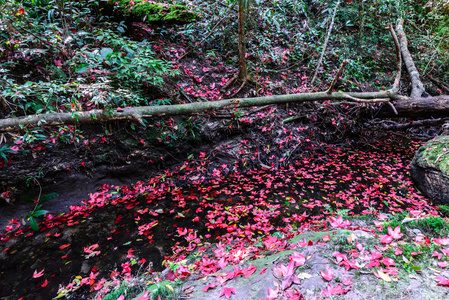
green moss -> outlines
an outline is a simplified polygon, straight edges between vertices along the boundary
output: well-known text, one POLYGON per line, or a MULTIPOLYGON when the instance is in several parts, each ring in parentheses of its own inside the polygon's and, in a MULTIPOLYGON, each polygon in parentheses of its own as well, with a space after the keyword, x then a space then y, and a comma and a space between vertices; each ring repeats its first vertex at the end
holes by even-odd
POLYGON ((316 232, 311 231, 305 232, 301 234, 296 236, 290 240, 291 243, 295 243, 299 241, 302 242, 304 238, 306 241, 313 240, 311 241, 315 242, 319 240, 323 238, 322 237, 329 234, 329 236, 333 236, 333 232, 335 232, 333 229, 332 231, 316 232))
POLYGON ((419 165, 423 166, 427 165, 428 166, 442 171, 444 174, 449 175, 449 136, 439 136, 430 141, 425 145, 420 147, 417 154, 413 160, 418 160, 419 165))
POLYGON ((117 3, 118 10, 123 16, 144 22, 149 23, 174 24, 183 24, 193 22, 199 19, 199 16, 194 12, 190 11, 187 7, 180 5, 169 5, 158 3, 154 4, 146 2, 142 0, 136 0, 132 1, 128 0, 122 0, 117 3))

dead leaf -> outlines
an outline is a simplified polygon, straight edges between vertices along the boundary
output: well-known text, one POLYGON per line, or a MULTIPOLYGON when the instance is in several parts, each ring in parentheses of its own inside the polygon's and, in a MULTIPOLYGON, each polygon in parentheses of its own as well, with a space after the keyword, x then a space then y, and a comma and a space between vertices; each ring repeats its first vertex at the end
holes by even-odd
POLYGON ((194 288, 195 287, 191 285, 186 287, 185 288, 184 286, 183 291, 185 294, 189 294, 193 292, 194 288))
POLYGON ((351 244, 356 240, 356 236, 354 232, 352 232, 348 237, 347 239, 349 244, 351 244))
POLYGON ((280 270, 278 268, 274 268, 273 271, 274 278, 275 276, 277 279, 281 279, 282 278, 282 274, 280 270))
POLYGON ((378 270, 377 273, 379 276, 380 277, 385 281, 387 282, 391 282, 391 279, 389 275, 382 272, 383 271, 378 270))
POLYGON ((307 260, 310 260, 312 256, 310 255, 311 256, 307 256, 307 260))
POLYGON ((420 278, 415 275, 411 273, 410 275, 409 273, 409 277, 412 279, 416 279, 420 278))
POLYGON ((296 276, 300 279, 307 279, 313 277, 311 274, 307 273, 301 273, 296 276))
POLYGON ((223 277, 227 275, 227 273, 222 273, 224 272, 220 273, 214 273, 210 275, 217 277, 219 277, 217 276, 223 277))
POLYGON ((438 274, 442 273, 441 272, 441 271, 438 270, 433 268, 429 267, 429 269, 438 274))
POLYGON ((405 263, 409 264, 410 262, 403 254, 402 258, 405 263))
POLYGON ((172 292, 174 292, 174 290, 172 286, 167 284, 164 286, 167 288, 172 292))
POLYGON ((402 224, 416 220, 418 219, 416 218, 411 218, 407 217, 403 219, 401 223, 402 224))

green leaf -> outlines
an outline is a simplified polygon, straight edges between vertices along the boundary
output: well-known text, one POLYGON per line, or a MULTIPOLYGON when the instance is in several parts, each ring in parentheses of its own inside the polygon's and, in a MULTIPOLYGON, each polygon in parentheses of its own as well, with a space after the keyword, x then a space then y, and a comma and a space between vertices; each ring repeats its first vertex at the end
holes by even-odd
POLYGON ((34 203, 34 200, 31 198, 27 196, 23 196, 22 198, 25 202, 30 203, 34 203))
POLYGON ((108 56, 109 55, 113 53, 113 49, 109 48, 103 48, 100 50, 100 54, 103 59, 106 59, 108 56))
POLYGON ((85 73, 87 71, 88 65, 86 64, 81 64, 75 71, 75 73, 80 73, 78 74, 85 73))
POLYGON ((66 296, 66 293, 64 292, 62 292, 58 294, 54 299, 58 299, 62 298, 66 296))
POLYGON ((39 202, 39 203, 43 203, 42 204, 48 201, 49 200, 53 199, 59 196, 59 194, 57 193, 49 193, 51 194, 44 195, 39 202))
POLYGON ((44 215, 50 211, 44 210, 38 210, 34 211, 31 215, 31 216, 36 217, 38 217, 44 215))
POLYGON ((39 229, 38 224, 35 218, 34 217, 30 217, 29 222, 30 222, 30 226, 34 231, 38 231, 39 229))

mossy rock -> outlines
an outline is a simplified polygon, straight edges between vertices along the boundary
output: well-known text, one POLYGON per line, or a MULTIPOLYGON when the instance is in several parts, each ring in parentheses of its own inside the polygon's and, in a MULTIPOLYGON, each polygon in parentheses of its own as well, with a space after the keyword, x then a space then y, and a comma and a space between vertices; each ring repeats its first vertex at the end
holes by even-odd
POLYGON ((425 145, 419 148, 411 164, 411 171, 412 179, 424 195, 434 200, 436 204, 440 204, 449 205, 449 135, 445 135, 434 138, 425 145))
POLYGON ((124 17, 133 21, 139 21, 147 23, 166 24, 166 25, 177 24, 185 24, 197 21, 199 18, 198 14, 190 10, 186 6, 180 5, 174 5, 159 3, 150 3, 144 0, 136 0, 132 1, 128 0, 123 0, 115 2, 108 2, 112 5, 114 5, 116 10, 124 17))

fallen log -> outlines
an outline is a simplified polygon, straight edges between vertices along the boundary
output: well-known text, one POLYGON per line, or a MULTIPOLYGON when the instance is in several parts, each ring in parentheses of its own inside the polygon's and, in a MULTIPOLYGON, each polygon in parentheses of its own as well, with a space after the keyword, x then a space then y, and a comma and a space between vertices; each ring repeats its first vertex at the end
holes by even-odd
POLYGON ((440 96, 431 97, 423 98, 413 98, 406 100, 401 100, 392 103, 395 107, 398 114, 394 115, 391 110, 387 107, 382 107, 376 116, 381 118, 396 117, 419 118, 424 118, 445 116, 449 116, 449 95, 444 95, 440 96))
POLYGON ((328 100, 353 101, 364 103, 387 102, 394 99, 403 99, 405 98, 389 90, 387 91, 360 93, 353 93, 335 92, 331 93, 325 92, 294 94, 250 98, 234 99, 206 102, 199 102, 184 104, 172 105, 150 106, 132 107, 114 110, 98 109, 87 111, 79 111, 60 113, 55 113, 39 114, 21 117, 4 119, 0 119, 0 132, 6 132, 43 126, 50 126, 91 123, 128 119, 131 120, 136 120, 143 124, 142 119, 161 116, 186 115, 204 113, 209 111, 257 106, 281 104, 296 102, 324 101, 328 100))

